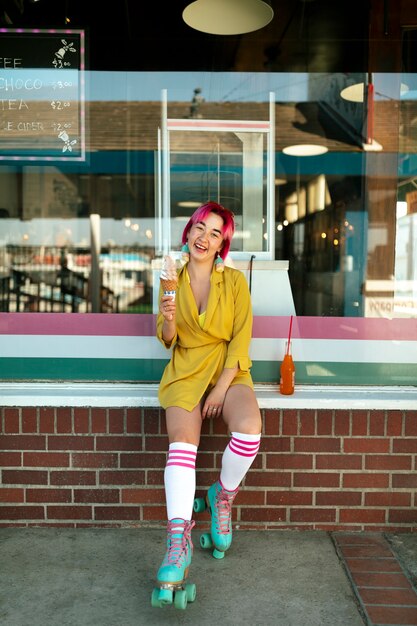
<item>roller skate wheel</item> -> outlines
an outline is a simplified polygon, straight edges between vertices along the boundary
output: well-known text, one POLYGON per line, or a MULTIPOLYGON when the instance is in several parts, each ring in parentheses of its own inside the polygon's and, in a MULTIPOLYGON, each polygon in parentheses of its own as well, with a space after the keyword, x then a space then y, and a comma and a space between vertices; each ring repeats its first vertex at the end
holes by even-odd
POLYGON ((181 589, 175 592, 174 601, 174 605, 176 609, 185 610, 187 606, 187 600, 188 602, 186 590, 182 589, 181 589))
POLYGON ((173 600, 173 591, 170 589, 162 589, 158 587, 155 587, 152 592, 151 603, 152 607, 160 608, 166 605, 172 604, 173 600))
POLYGON ((188 602, 193 603, 196 597, 196 585, 192 583, 191 584, 187 584, 185 587, 186 594, 188 602))
POLYGON ((159 597, 159 604, 161 607, 167 605, 169 605, 173 603, 173 590, 171 589, 160 589, 158 599, 159 597))
POLYGON ((199 513, 204 512, 206 509, 206 502, 204 498, 196 498, 194 501, 193 508, 194 512, 199 513))
POLYGON ((152 592, 151 601, 151 603, 152 607, 156 608, 160 608, 161 604, 160 605, 159 595, 160 589, 158 588, 154 588, 152 592))
POLYGON ((216 549, 214 549, 213 552, 213 557, 217 559, 223 559, 225 555, 225 552, 220 551, 216 549))
POLYGON ((203 549, 209 549, 213 546, 213 542, 210 533, 205 533, 201 535, 200 540, 200 544, 203 549))

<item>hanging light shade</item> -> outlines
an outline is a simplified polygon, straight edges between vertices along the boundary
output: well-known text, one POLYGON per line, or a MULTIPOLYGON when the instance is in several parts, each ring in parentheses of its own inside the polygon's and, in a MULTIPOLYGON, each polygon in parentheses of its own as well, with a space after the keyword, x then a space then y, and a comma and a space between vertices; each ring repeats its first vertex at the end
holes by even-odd
POLYGON ((364 96, 365 84, 363 82, 355 83, 345 88, 340 92, 340 96, 344 99, 348 101, 355 102, 359 103, 364 101, 364 96))
MULTIPOLYGON (((344 99, 352 102, 363 103, 365 98, 365 84, 362 82, 351 85, 345 88, 340 92, 340 96, 344 99)), ((408 92, 409 88, 407 84, 401 82, 400 87, 400 97, 401 97, 408 92)), ((394 99, 393 95, 380 94, 378 91, 378 95, 390 99, 394 99)))
POLYGON ((235 35, 242 34, 254 31, 264 27, 272 20, 274 13, 268 1, 262 0, 196 0, 187 6, 184 10, 182 15, 185 22, 191 27, 199 31, 211 34, 226 35, 235 35))
POLYGON ((307 156, 316 156, 324 154, 328 152, 328 148, 324 146, 317 144, 297 144, 285 147, 281 150, 284 154, 292 156, 298 156, 302 157, 307 156))

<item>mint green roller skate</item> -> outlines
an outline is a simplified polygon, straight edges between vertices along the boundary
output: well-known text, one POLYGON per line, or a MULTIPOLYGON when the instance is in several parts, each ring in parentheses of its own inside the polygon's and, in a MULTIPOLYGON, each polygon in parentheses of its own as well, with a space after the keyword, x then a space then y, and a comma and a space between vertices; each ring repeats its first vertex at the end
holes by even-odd
POLYGON ((210 533, 205 533, 200 536, 200 544, 202 548, 207 549, 214 548, 213 553, 213 558, 222 559, 232 543, 232 533, 231 510, 233 502, 238 490, 232 491, 228 491, 224 489, 219 481, 211 486, 207 493, 206 499, 198 498, 194 500, 194 512, 201 512, 208 509, 211 516, 211 529, 210 533))
POLYGON ((185 584, 192 557, 193 545, 191 537, 191 531, 195 524, 195 521, 187 521, 183 519, 173 519, 168 522, 167 537, 167 551, 157 574, 156 586, 153 590, 152 594, 151 603, 153 607, 161 608, 166 605, 170 605, 174 603, 175 608, 184 610, 189 602, 194 602, 196 595, 196 588, 195 584, 185 584))

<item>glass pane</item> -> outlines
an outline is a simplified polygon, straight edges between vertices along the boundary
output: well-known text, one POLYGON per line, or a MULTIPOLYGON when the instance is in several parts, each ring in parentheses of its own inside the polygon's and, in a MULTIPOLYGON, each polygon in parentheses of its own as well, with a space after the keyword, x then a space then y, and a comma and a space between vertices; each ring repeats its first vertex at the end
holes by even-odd
POLYGON ((266 232, 267 215, 265 190, 266 180, 264 137, 251 134, 237 138, 230 132, 230 137, 225 135, 207 138, 213 143, 211 152, 185 153, 171 151, 170 158, 171 222, 171 240, 176 247, 181 240, 182 231, 190 215, 190 210, 209 200, 213 200, 228 207, 235 214, 236 224, 236 233, 232 243, 231 252, 254 252, 267 250, 267 239, 263 236, 266 232), (247 147, 249 143, 253 146, 254 140, 259 144, 252 149, 247 147), (241 146, 246 143, 245 153, 241 146))
POLYGON ((161 126, 161 90, 168 85, 168 109, 178 120, 205 119, 265 121, 269 118, 269 93, 276 93, 273 155, 275 175, 274 207, 268 211, 268 141, 266 132, 170 132, 169 201, 171 244, 179 251, 182 229, 196 205, 210 198, 220 201, 236 213, 237 231, 231 252, 237 260, 270 253, 270 262, 288 262, 288 272, 297 315, 363 317, 415 317, 415 252, 417 172, 416 92, 415 30, 409 29, 404 36, 404 73, 373 74, 255 73, 251 74, 227 73, 113 73, 111 99, 103 76, 88 74, 88 139, 86 163, 39 163, 23 160, 0 163, 0 271, 2 282, 1 310, 93 312, 92 295, 99 293, 98 311, 107 312, 152 312, 153 282, 152 262, 160 255, 156 243, 161 221, 158 214, 158 132, 161 126), (319 145, 328 151, 314 156, 290 156, 284 149, 297 144, 319 145), (362 101, 345 100, 340 94, 344 89, 361 83, 362 101), (193 108, 193 85, 201 81, 204 98, 193 108), (99 230, 92 237, 92 216, 99 216, 99 230), (372 140, 368 143, 370 111, 373 118, 372 140), (373 100, 364 102, 372 84, 373 100), (95 264, 98 278, 90 281, 95 264))

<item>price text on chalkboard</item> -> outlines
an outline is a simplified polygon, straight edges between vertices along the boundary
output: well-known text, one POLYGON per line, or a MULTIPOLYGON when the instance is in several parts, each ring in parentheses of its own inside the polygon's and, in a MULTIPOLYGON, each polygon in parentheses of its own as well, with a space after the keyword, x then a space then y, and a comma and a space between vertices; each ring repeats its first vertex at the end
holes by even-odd
POLYGON ((85 33, 81 30, 33 30, 0 28, 0 160, 46 160, 85 161, 85 33))

